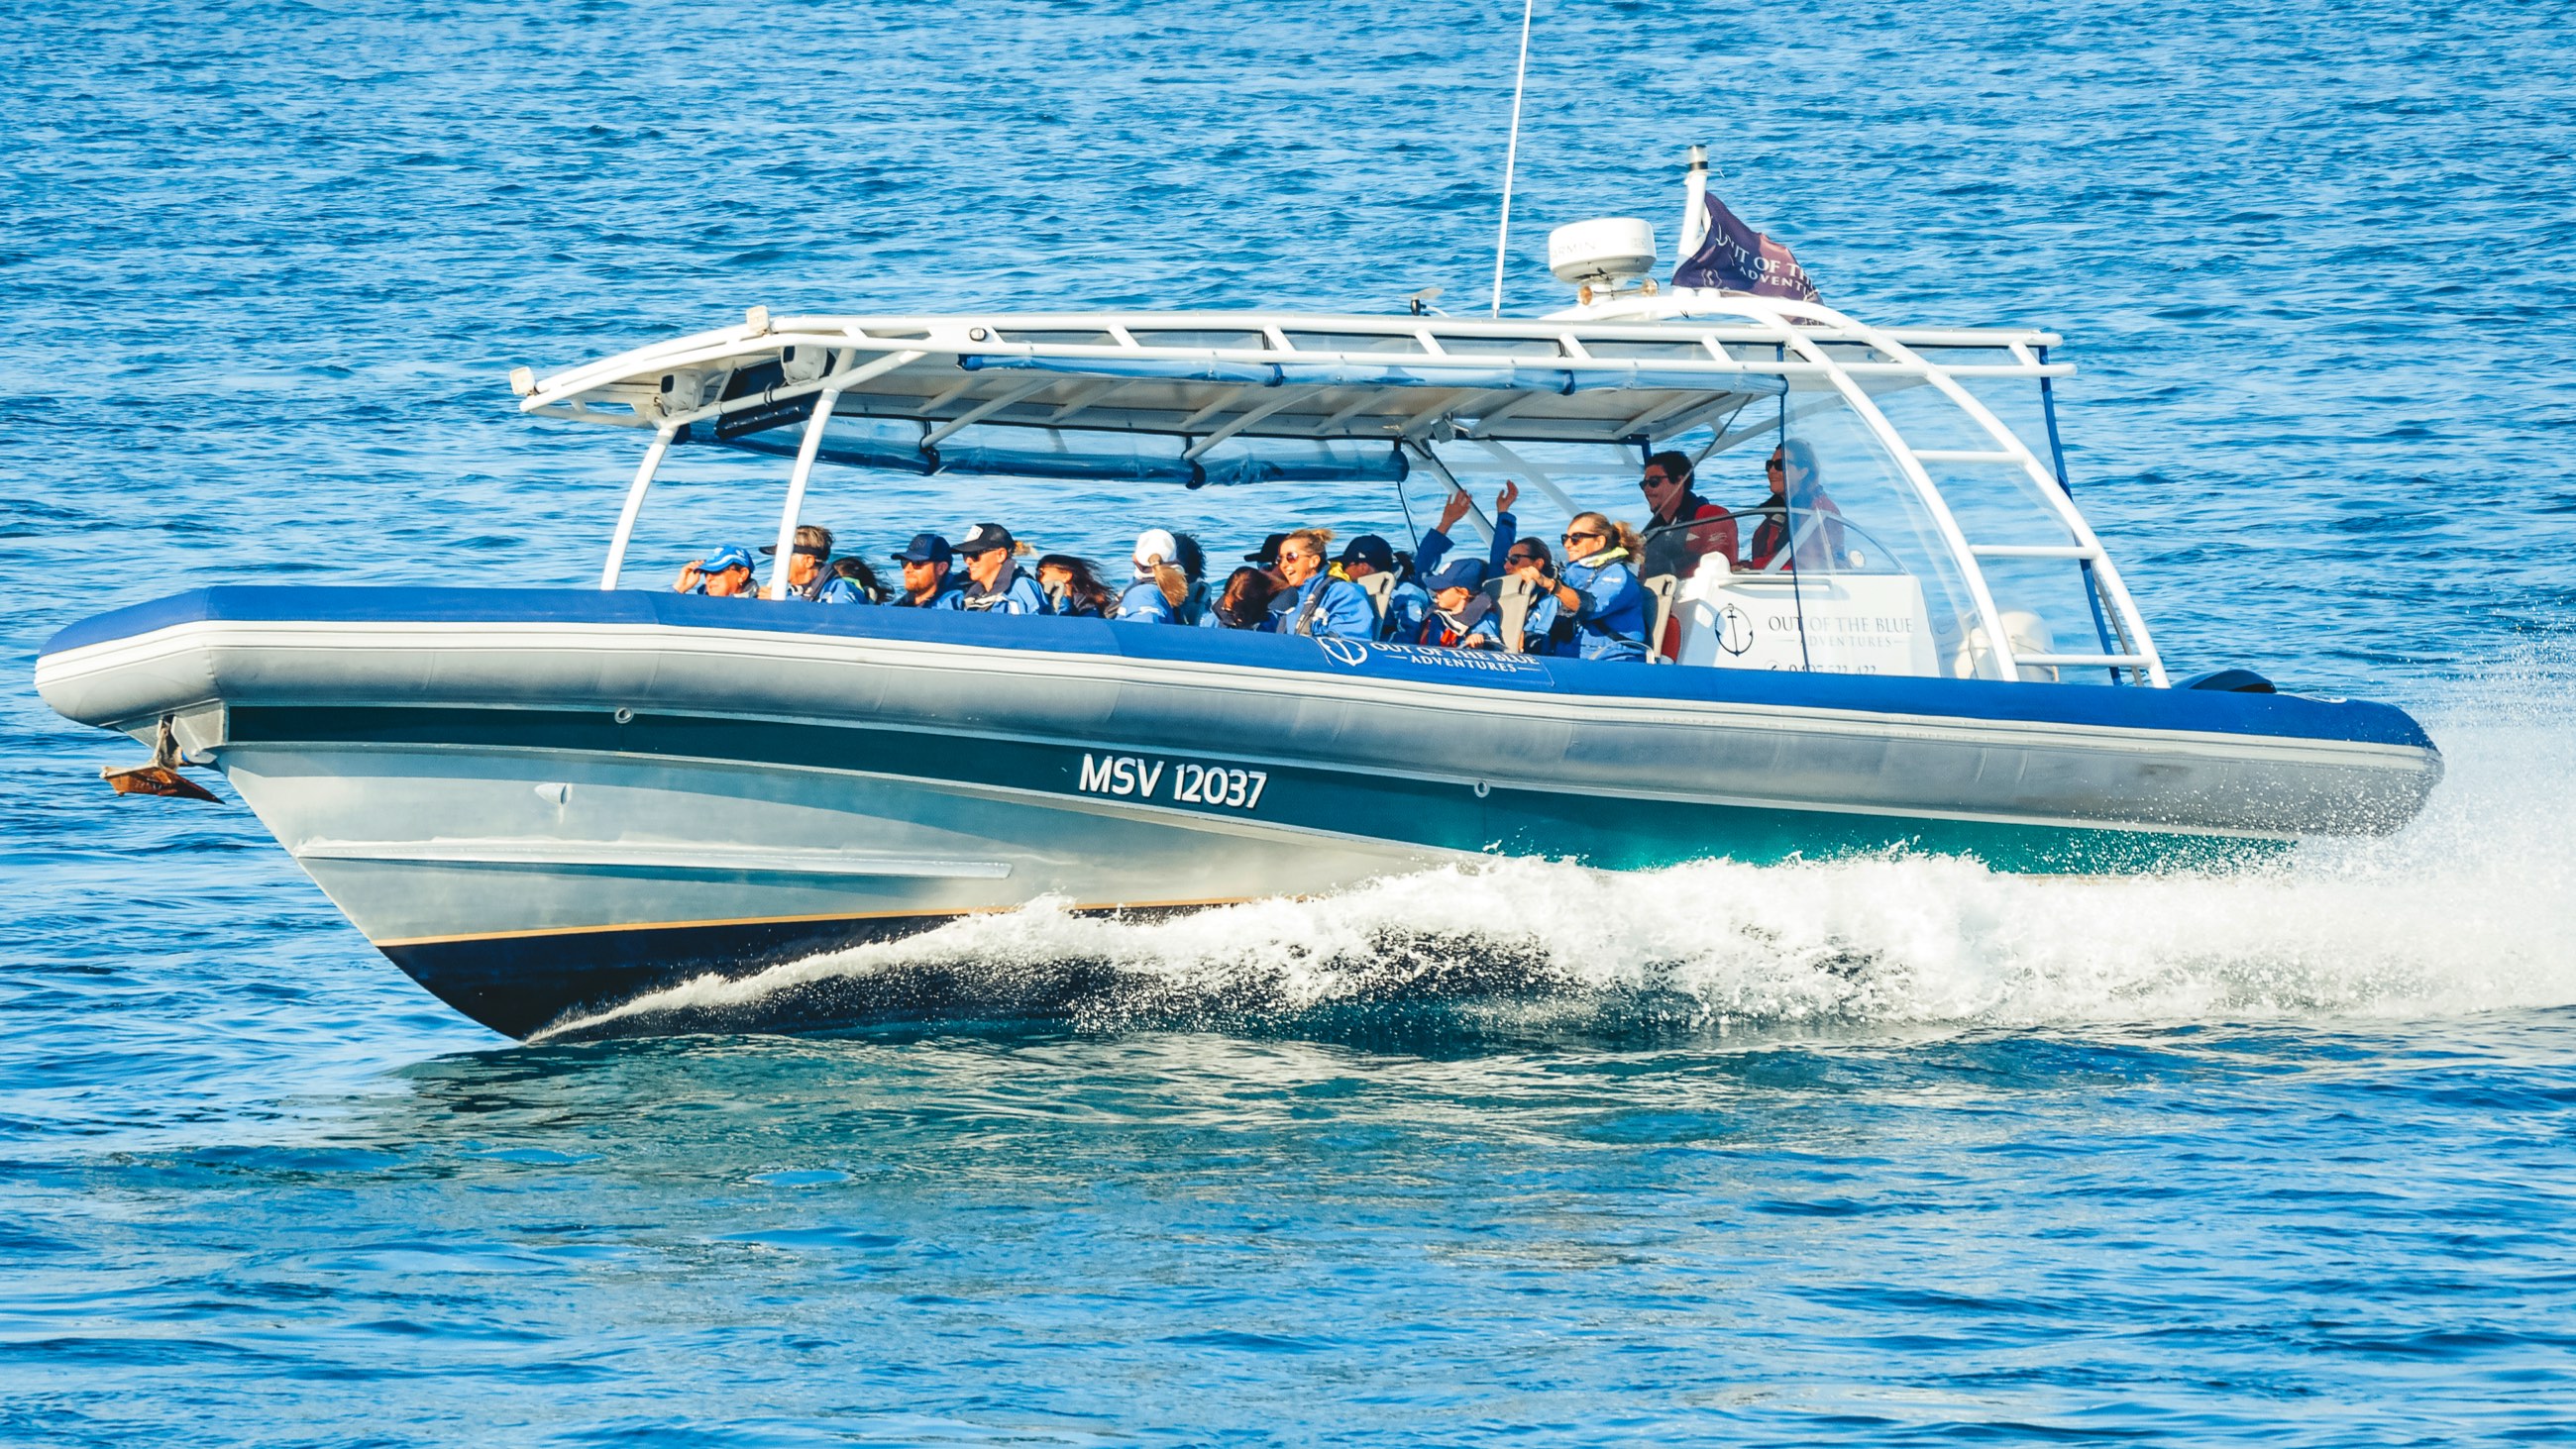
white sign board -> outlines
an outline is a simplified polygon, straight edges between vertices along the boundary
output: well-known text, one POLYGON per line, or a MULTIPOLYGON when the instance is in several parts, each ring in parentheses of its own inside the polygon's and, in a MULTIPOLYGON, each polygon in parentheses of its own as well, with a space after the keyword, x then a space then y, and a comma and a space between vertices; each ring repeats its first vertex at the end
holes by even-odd
POLYGON ((1936 652, 1922 588, 1915 578, 1902 574, 1854 574, 1728 573, 1704 570, 1683 582, 1673 610, 1680 627, 1678 662, 1689 665, 1901 676, 1937 675, 1936 652))

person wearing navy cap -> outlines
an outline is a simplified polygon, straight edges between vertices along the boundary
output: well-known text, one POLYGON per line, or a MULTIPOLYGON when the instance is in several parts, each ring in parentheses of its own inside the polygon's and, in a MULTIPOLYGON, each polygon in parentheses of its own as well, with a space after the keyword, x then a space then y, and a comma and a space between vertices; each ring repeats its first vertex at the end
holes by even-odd
POLYGON ((1432 607, 1410 642, 1456 648, 1499 649, 1502 644, 1500 621, 1492 597, 1481 591, 1488 570, 1482 560, 1465 559, 1450 563, 1425 581, 1432 607))
POLYGON ((1017 568, 1014 558, 1018 545, 1007 529, 995 523, 978 523, 956 547, 956 554, 965 561, 969 578, 956 606, 968 611, 1015 615, 1034 615, 1046 612, 1044 597, 1034 580, 1017 568))
MULTIPOLYGON (((1391 640, 1410 640, 1420 632, 1424 616, 1430 609, 1430 597, 1417 585, 1398 577, 1384 599, 1377 638, 1391 640)), ((1379 574, 1394 576, 1398 573, 1391 544, 1381 536, 1364 533, 1346 544, 1337 561, 1337 571, 1344 578, 1357 584, 1379 574)))
POLYGON ((675 592, 713 597, 747 597, 753 595, 752 580, 755 559, 749 549, 739 544, 724 544, 709 550, 706 555, 685 565, 675 586, 675 592))
POLYGON ((902 565, 903 593, 892 606, 951 610, 961 608, 961 589, 949 580, 953 555, 949 543, 940 534, 924 532, 914 536, 907 548, 891 556, 902 565))

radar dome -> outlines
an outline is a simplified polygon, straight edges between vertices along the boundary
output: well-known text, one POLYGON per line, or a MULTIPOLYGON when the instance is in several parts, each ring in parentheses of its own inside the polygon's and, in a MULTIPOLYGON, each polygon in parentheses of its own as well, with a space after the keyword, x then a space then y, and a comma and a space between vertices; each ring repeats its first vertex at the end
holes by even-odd
POLYGON ((1618 217, 1583 221, 1555 228, 1549 235, 1548 252, 1550 271, 1561 281, 1579 286, 1612 284, 1651 273, 1655 266, 1655 245, 1652 225, 1640 218, 1618 217))

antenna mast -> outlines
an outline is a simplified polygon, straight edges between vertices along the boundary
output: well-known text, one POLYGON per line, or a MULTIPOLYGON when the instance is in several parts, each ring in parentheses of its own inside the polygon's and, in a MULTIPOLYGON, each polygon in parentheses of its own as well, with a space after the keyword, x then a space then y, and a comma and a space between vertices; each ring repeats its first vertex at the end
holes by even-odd
POLYGON ((1490 315, 1498 319, 1502 295, 1518 137, 1520 127, 1534 0, 1525 0, 1505 173, 1503 185, 1490 315))

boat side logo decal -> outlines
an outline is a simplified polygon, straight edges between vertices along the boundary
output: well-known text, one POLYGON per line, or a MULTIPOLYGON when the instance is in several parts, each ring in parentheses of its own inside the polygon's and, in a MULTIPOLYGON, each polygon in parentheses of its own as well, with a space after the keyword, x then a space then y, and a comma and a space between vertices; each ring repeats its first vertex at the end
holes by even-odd
POLYGON ((1382 665, 1390 663, 1477 673, 1546 676, 1545 666, 1531 657, 1490 649, 1466 649, 1388 642, 1369 642, 1329 637, 1315 640, 1329 659, 1347 667, 1356 667, 1373 660, 1382 665))
POLYGON ((1741 655, 1751 648, 1754 641, 1751 618, 1730 602, 1719 613, 1720 627, 1719 644, 1729 655, 1741 655))

